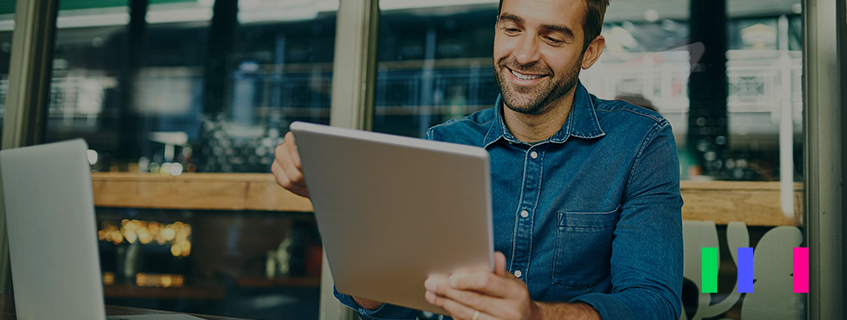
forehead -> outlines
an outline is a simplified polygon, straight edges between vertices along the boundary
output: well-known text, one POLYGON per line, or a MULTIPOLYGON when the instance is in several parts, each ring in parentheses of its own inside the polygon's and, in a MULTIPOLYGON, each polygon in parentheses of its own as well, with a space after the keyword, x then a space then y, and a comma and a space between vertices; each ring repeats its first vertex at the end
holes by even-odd
POLYGON ((522 18, 527 24, 558 25, 566 26, 575 32, 583 33, 582 25, 587 11, 586 0, 502 0, 500 13, 507 13, 522 18))

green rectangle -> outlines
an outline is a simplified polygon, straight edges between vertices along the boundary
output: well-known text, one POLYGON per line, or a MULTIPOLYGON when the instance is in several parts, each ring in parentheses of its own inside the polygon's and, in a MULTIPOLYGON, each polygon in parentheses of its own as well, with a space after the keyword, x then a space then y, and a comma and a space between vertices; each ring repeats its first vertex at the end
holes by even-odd
POLYGON ((717 280, 719 264, 718 263, 718 253, 717 248, 711 247, 703 247, 701 254, 701 273, 702 293, 717 293, 717 280))

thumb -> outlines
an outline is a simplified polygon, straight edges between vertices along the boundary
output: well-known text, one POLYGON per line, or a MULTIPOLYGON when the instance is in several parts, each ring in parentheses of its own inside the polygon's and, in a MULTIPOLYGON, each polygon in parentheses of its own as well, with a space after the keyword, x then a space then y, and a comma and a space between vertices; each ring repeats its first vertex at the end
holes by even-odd
POLYGON ((502 252, 496 251, 494 254, 494 271, 495 275, 500 276, 510 275, 510 274, 506 269, 506 260, 505 256, 502 252))

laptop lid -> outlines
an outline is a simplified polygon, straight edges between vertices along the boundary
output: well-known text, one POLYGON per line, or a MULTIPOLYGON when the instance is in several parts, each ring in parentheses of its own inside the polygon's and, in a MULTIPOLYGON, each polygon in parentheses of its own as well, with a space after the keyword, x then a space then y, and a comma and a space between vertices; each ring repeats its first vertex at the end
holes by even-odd
POLYGON ((315 212, 324 247, 337 290, 342 293, 413 308, 443 314, 444 310, 428 303, 424 297, 424 280, 431 274, 448 274, 461 270, 485 269, 493 271, 493 247, 488 153, 483 148, 295 122, 290 127, 296 139, 306 181, 315 212))
POLYGON ((102 283, 97 246, 96 227, 90 170, 87 158, 87 145, 83 139, 0 151, 0 174, 2 181, 16 311, 17 319, 105 319, 102 283))

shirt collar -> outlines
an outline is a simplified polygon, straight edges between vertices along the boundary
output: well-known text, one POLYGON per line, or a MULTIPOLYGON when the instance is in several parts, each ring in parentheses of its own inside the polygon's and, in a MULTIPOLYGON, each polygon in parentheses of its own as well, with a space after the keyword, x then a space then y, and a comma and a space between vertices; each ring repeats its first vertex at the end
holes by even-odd
MULTIPOLYGON (((591 139, 603 137, 605 133, 600 126, 595 109, 594 102, 587 91, 579 81, 575 88, 575 92, 573 105, 567 118, 561 129, 548 139, 549 142, 558 143, 564 143, 571 136, 584 139, 591 139)), ((510 133, 503 119, 502 111, 503 105, 502 94, 498 96, 495 105, 495 114, 497 121, 491 125, 484 139, 483 146, 487 147, 501 138, 511 143, 523 143, 510 133)))

